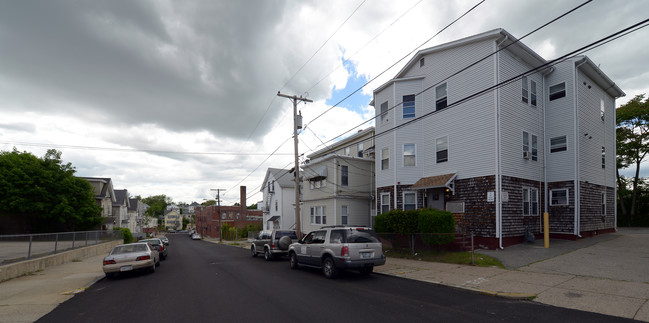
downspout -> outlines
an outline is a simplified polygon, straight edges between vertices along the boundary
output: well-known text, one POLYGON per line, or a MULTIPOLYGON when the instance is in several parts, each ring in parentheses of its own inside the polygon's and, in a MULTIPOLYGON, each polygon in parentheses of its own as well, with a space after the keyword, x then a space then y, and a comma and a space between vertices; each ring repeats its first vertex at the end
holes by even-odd
POLYGON ((574 233, 577 237, 581 238, 580 231, 580 208, 581 204, 580 197, 580 183, 579 181, 580 177, 579 156, 580 158, 579 150, 580 148, 579 141, 581 137, 579 135, 579 122, 578 117, 579 113, 578 84, 578 68, 585 63, 586 63, 586 59, 584 57, 583 61, 575 66, 575 75, 573 87, 574 95, 574 117, 575 127, 574 131, 575 145, 575 151, 574 155, 575 161, 575 181, 574 185, 575 189, 575 216, 574 233))
MULTIPOLYGON (((545 93, 546 85, 546 76, 550 74, 554 71, 554 67, 551 67, 547 73, 542 73, 542 97, 543 119, 543 169, 544 193, 544 213, 549 213, 548 203, 549 199, 548 193, 547 170, 547 158, 549 151, 549 145, 547 140, 546 117, 546 91, 545 93)), ((542 224, 540 220, 539 226, 542 227, 542 224)))
POLYGON ((334 208, 333 213, 334 221, 333 225, 337 225, 337 205, 338 185, 338 169, 340 166, 338 162, 337 163, 337 158, 334 158, 334 199, 333 197, 334 203, 334 208))
MULTIPOLYGON (((500 124, 501 126, 500 111, 500 87, 496 87, 496 92, 496 146, 497 161, 496 178, 496 224, 496 235, 499 240, 499 248, 504 249, 502 242, 502 193, 501 162, 502 158, 501 153, 501 131, 500 124)), ((496 69, 496 85, 498 85, 500 81, 500 58, 499 51, 500 45, 508 39, 508 35, 505 35, 504 39, 496 45, 496 63, 495 61, 496 69)))
MULTIPOLYGON (((394 190, 394 203, 393 207, 396 211, 398 203, 397 177, 396 156, 396 151, 397 135, 396 137, 397 130, 393 130, 393 140, 392 151, 388 154, 394 154, 395 158, 390 158, 393 162, 391 163, 394 168, 393 186, 394 190)), ((397 101, 396 94, 396 82, 393 85, 393 95, 395 106, 397 101)), ((393 110, 393 129, 396 125, 397 114, 396 110, 393 110)))

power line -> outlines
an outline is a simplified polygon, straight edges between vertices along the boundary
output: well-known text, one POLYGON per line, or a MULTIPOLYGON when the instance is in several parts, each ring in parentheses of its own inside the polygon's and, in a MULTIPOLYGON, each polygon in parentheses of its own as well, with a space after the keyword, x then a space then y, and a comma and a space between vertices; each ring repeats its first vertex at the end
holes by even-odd
MULTIPOLYGON (((135 152, 153 153, 162 154, 196 155, 228 155, 247 156, 268 155, 268 153, 252 153, 237 151, 239 152, 194 152, 172 151, 157 150, 137 149, 121 148, 107 147, 85 146, 55 144, 40 143, 4 141, 0 141, 0 144, 37 147, 51 148, 74 149, 87 150, 110 151, 135 152)), ((289 153, 278 153, 275 155, 293 155, 289 153)), ((270 154, 277 152, 276 151, 270 154)))

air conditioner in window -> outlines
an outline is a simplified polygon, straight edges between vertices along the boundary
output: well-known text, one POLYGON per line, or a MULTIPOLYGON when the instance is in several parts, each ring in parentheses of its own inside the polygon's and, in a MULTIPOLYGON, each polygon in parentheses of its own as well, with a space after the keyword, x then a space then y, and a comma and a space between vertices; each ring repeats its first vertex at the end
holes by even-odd
POLYGON ((526 159, 530 159, 531 155, 529 151, 523 151, 523 158, 526 159))

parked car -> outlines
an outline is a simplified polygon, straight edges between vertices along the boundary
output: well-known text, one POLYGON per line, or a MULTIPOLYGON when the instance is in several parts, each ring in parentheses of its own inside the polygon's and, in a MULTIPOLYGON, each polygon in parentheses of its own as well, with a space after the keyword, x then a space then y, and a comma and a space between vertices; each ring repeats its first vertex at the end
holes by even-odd
POLYGON ((163 236, 159 238, 164 244, 164 245, 168 246, 169 244, 169 239, 165 236, 163 236))
POLYGON ((140 240, 140 242, 146 242, 151 244, 153 248, 157 250, 159 253, 161 261, 162 260, 166 260, 167 256, 167 247, 164 243, 160 238, 149 238, 151 239, 140 240))
POLYGON ((358 269, 361 274, 368 275, 372 273, 375 266, 385 265, 386 258, 382 250, 382 244, 379 238, 371 228, 366 227, 324 226, 319 230, 313 231, 296 243, 291 244, 288 250, 290 267, 295 270, 301 266, 321 268, 326 278, 335 278, 339 273, 340 269, 358 269))
POLYGON ((252 241, 251 248, 251 253, 252 257, 256 257, 259 253, 263 253, 265 260, 269 261, 276 257, 288 254, 288 249, 291 244, 297 242, 298 238, 295 230, 267 230, 265 231, 261 231, 256 238, 252 241))
POLYGON ((192 240, 199 240, 201 239, 201 235, 197 233, 193 233, 195 234, 191 234, 193 235, 191 236, 192 240))
POLYGON ((118 273, 134 271, 139 270, 154 273, 156 268, 160 264, 159 253, 153 249, 149 243, 132 243, 130 244, 125 244, 114 247, 107 257, 104 258, 103 263, 103 270, 107 278, 111 278, 118 273))

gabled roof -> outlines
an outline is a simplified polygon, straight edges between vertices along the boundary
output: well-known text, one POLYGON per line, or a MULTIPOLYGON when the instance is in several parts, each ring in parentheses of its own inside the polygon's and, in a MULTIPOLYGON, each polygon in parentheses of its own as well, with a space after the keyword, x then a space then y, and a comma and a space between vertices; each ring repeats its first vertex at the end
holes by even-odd
POLYGON ((102 188, 100 192, 95 191, 96 198, 101 199, 108 197, 115 203, 116 201, 115 195, 113 187, 111 178, 106 178, 86 177, 79 177, 85 179, 91 182, 97 182, 101 183, 100 187, 102 188))
POLYGON ((139 201, 137 198, 132 198, 128 200, 130 201, 129 202, 128 211, 138 212, 138 207, 139 201))
MULTIPOLYGON (((491 39, 499 43, 501 48, 507 47, 507 50, 511 52, 525 62, 535 67, 545 64, 547 61, 539 55, 502 28, 499 28, 471 36, 418 51, 411 59, 397 74, 394 78, 374 90, 374 93, 379 92, 396 81, 403 80, 409 70, 418 63, 421 57, 454 48, 464 46, 478 42, 491 39)), ((422 76, 413 76, 414 79, 422 76)))
POLYGON ((269 180, 271 174, 277 184, 281 187, 291 188, 295 188, 295 181, 294 172, 290 169, 286 169, 268 168, 263 182, 260 191, 263 192, 266 187, 269 180))
POLYGON ((130 203, 129 202, 128 197, 128 193, 126 189, 122 189, 124 190, 114 190, 115 194, 115 200, 116 198, 115 204, 118 205, 124 205, 128 207, 130 203))
POLYGON ((356 141, 359 137, 363 137, 369 133, 373 133, 375 129, 374 127, 369 127, 359 131, 357 133, 350 136, 337 142, 323 148, 307 156, 310 159, 315 157, 319 157, 326 154, 342 148, 356 141))

